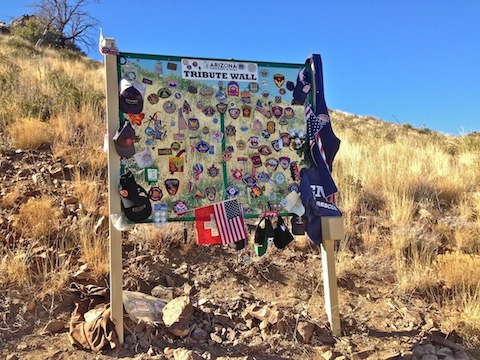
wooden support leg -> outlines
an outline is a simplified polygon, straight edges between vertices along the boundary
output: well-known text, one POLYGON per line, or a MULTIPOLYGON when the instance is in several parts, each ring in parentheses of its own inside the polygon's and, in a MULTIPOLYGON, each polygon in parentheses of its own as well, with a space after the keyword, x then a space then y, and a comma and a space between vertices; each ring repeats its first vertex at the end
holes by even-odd
POLYGON ((334 246, 335 240, 323 239, 321 250, 322 263, 324 286, 325 305, 327 314, 331 327, 332 332, 334 336, 341 336, 341 331, 340 316, 338 302, 337 280, 335 270, 334 246))

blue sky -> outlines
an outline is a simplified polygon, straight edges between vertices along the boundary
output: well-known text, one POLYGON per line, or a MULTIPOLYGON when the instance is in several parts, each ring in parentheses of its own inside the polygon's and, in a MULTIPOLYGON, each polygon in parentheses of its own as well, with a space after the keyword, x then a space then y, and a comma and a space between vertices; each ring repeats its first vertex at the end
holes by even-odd
MULTIPOLYGON (((120 51, 150 54, 261 61, 303 63, 312 52, 322 54, 326 100, 329 108, 366 116, 373 116, 389 122, 408 123, 418 128, 423 127, 449 134, 458 135, 480 130, 480 0, 335 0, 297 0, 185 1, 138 0, 134 1, 102 0, 99 5, 92 1, 88 11, 99 20, 105 36, 116 38, 120 51)), ((12 18, 32 11, 26 6, 33 0, 0 0, 0 20, 9 23, 12 18)), ((99 52, 91 52, 90 57, 101 61, 99 52)))

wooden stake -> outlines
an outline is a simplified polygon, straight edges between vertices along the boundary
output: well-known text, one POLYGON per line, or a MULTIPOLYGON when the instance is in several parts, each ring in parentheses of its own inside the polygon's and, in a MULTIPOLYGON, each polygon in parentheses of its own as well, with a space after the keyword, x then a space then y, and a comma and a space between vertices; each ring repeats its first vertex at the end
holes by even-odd
MULTIPOLYGON (((107 123, 108 165, 108 172, 109 214, 117 214, 121 213, 121 207, 120 198, 117 186, 117 180, 120 175, 120 158, 115 150, 112 137, 116 132, 119 126, 118 80, 117 69, 117 55, 104 55, 106 78, 107 123)), ((114 323, 115 327, 120 343, 124 343, 123 310, 123 280, 122 257, 122 245, 121 232, 114 227, 111 219, 109 219, 110 262, 110 295, 111 319, 114 323)))
POLYGON ((335 240, 339 240, 343 238, 344 234, 343 221, 343 217, 321 217, 322 235, 322 242, 321 251, 323 275, 324 287, 325 305, 327 316, 331 326, 332 334, 335 336, 341 336, 341 328, 340 315, 338 303, 338 295, 337 280, 335 270, 335 254, 334 250, 335 240))

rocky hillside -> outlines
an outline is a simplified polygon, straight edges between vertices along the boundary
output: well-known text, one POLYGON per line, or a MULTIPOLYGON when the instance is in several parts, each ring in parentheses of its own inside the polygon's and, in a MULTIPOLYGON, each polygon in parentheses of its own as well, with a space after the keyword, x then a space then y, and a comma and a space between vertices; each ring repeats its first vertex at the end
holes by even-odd
POLYGON ((108 226, 106 157, 102 150, 105 124, 102 65, 74 54, 40 49, 11 36, 0 36, 0 179, 0 354, 3 359, 108 359, 116 357, 144 359, 480 359, 479 273, 480 229, 480 141, 477 133, 454 138, 426 129, 416 129, 407 124, 400 125, 331 110, 333 128, 342 142, 333 173, 340 190, 339 204, 344 212, 346 235, 335 249, 343 336, 335 337, 330 331, 324 307, 320 249, 300 235, 284 251, 271 247, 265 256, 256 257, 251 245, 240 251, 228 248, 197 246, 192 223, 173 223, 162 229, 142 224, 123 234, 124 287, 132 296, 151 295, 165 306, 155 322, 139 322, 132 309, 125 309, 125 343, 112 349, 108 345, 99 353, 70 344, 69 333, 76 304, 99 304, 93 316, 101 314, 101 306, 108 303, 108 226))

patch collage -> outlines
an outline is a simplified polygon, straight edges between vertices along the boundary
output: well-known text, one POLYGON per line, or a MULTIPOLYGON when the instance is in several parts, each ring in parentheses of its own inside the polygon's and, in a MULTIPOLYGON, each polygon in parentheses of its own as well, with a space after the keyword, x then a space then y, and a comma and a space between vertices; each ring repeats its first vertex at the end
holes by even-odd
POLYGON ((149 205, 142 199, 142 210, 132 212, 130 219, 136 222, 152 221, 151 210, 161 204, 168 218, 186 221, 194 220, 193 209, 229 199, 237 199, 242 206, 246 217, 261 217, 265 211, 287 212, 280 203, 290 192, 299 190, 301 156, 296 152, 306 142, 305 111, 303 105, 294 105, 292 93, 300 70, 305 64, 273 63, 148 55, 120 53, 117 59, 119 83, 119 127, 114 139, 115 147, 121 159, 121 172, 132 179, 124 179, 125 186, 121 188, 122 205, 126 210, 139 201, 139 196, 148 197, 149 205))

